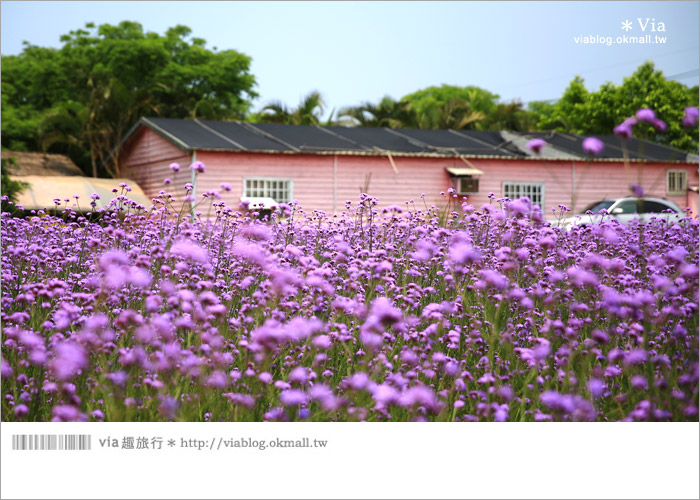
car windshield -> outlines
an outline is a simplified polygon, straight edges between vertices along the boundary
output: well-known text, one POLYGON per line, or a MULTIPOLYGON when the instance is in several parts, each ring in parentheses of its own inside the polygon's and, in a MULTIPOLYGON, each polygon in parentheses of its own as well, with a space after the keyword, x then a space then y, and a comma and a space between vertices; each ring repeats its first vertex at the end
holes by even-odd
POLYGON ((591 204, 584 208, 580 213, 584 214, 589 211, 596 213, 603 209, 609 209, 613 205, 614 201, 600 201, 591 204))

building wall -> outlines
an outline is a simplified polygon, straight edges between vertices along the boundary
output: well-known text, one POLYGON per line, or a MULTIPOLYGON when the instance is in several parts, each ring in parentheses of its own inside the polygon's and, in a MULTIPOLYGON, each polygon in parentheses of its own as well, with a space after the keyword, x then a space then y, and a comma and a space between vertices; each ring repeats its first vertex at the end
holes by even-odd
POLYGON ((136 181, 149 198, 155 198, 159 191, 164 189, 182 198, 184 184, 190 181, 191 174, 189 168, 191 157, 185 152, 146 127, 142 127, 131 139, 122 153, 120 160, 121 166, 121 176, 136 181), (181 173, 174 173, 168 166, 173 162, 181 164, 181 173), (163 180, 170 177, 172 184, 166 187, 163 180))
MULTIPOLYGON (((346 199, 356 204, 362 191, 379 198, 379 208, 395 204, 405 207, 405 202, 413 199, 416 207, 424 207, 420 195, 424 193, 426 206, 446 207, 446 198, 440 194, 452 186, 446 167, 466 167, 465 162, 456 158, 393 157, 398 174, 387 156, 367 156, 249 153, 197 151, 197 159, 206 163, 206 173, 197 177, 197 197, 209 190, 221 190, 221 183, 230 183, 233 188, 231 192, 222 192, 222 199, 236 208, 243 192, 243 180, 249 177, 268 177, 293 180, 293 196, 307 212, 316 209, 331 215, 343 211, 346 199)), ((623 163, 550 160, 496 159, 473 158, 468 163, 484 172, 480 179, 479 194, 468 195, 468 202, 476 207, 489 203, 488 194, 493 191, 497 198, 503 196, 503 182, 543 182, 545 187, 543 212, 552 217, 551 208, 562 204, 577 211, 602 198, 629 195, 629 184, 639 181, 648 195, 673 199, 682 209, 692 204, 692 191, 683 196, 667 196, 666 191, 666 171, 670 169, 687 169, 689 185, 698 185, 698 169, 696 165, 655 163, 631 164, 627 169, 623 163)), ((123 157, 124 175, 137 181, 147 195, 153 198, 163 188, 182 199, 184 183, 191 181, 190 156, 150 130, 143 128, 134 139, 123 157), (174 161, 180 162, 183 168, 179 174, 174 174, 167 166, 174 161), (165 187, 162 180, 168 176, 173 180, 173 185, 165 187)), ((206 213, 206 203, 200 207, 206 213)))
POLYGON ((506 181, 529 182, 543 182, 545 186, 543 210, 551 214, 551 208, 557 208, 560 203, 577 212, 589 204, 604 198, 612 198, 630 195, 629 184, 640 183, 648 196, 662 197, 674 201, 683 209, 692 205, 689 195, 675 196, 666 195, 666 171, 679 169, 688 171, 688 185, 698 185, 698 165, 686 164, 646 163, 632 163, 627 167, 621 162, 582 161, 494 160, 469 160, 485 174, 481 177, 479 194, 470 196, 468 201, 477 207, 488 202, 487 194, 492 191, 498 197, 502 195, 502 183, 506 181))

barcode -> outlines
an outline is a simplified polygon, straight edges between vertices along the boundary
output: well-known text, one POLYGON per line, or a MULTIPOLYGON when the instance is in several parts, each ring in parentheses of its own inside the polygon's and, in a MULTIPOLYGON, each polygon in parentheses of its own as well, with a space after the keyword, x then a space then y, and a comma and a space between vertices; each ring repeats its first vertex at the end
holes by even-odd
POLYGON ((37 435, 24 434, 20 435, 12 435, 12 450, 91 450, 91 435, 50 435, 46 434, 42 435, 37 435))

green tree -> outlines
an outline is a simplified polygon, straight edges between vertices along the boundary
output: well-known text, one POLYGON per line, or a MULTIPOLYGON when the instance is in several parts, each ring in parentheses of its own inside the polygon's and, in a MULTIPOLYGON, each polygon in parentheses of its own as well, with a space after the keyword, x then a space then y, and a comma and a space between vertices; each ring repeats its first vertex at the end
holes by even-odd
POLYGON ((408 107, 414 114, 415 126, 419 128, 436 129, 440 128, 471 129, 487 128, 488 118, 495 110, 499 96, 481 88, 473 86, 461 87, 443 84, 439 87, 435 86, 429 87, 404 96, 400 101, 407 103, 408 107))
POLYGON ((87 172, 119 175, 118 147, 124 135, 141 115, 173 118, 244 119, 250 109, 250 100, 258 95, 253 90, 256 80, 249 72, 250 58, 234 50, 219 51, 207 49, 204 39, 191 37, 191 30, 183 25, 170 28, 164 36, 144 31, 139 23, 125 21, 115 26, 107 24, 97 27, 91 23, 62 37, 60 49, 41 48, 27 44, 19 56, 2 56, 2 146, 24 150, 41 150, 67 154, 87 172))
MULTIPOLYGON (((0 163, 0 176, 1 180, 0 189, 0 193, 3 197, 7 196, 9 201, 13 203, 17 203, 17 195, 21 193, 27 187, 26 183, 11 179, 8 169, 8 167, 15 164, 15 158, 11 157, 9 158, 3 158, 0 163)), ((2 211, 6 211, 10 207, 3 198, 2 203, 2 211)))
POLYGON ((659 130, 648 124, 639 124, 635 126, 635 136, 640 137, 688 151, 698 152, 698 127, 690 129, 683 128, 681 122, 686 107, 698 105, 698 87, 688 88, 680 83, 666 79, 661 71, 656 70, 652 61, 642 65, 620 85, 605 83, 596 92, 590 92, 585 88, 583 79, 577 76, 569 85, 560 99, 554 104, 541 102, 530 103, 529 109, 534 128, 541 130, 555 130, 580 134, 612 134, 613 128, 627 118, 633 116, 639 108, 651 108, 666 124, 666 130, 659 130))
POLYGON ((280 101, 274 101, 265 106, 256 117, 256 121, 267 123, 275 123, 297 125, 319 125, 321 122, 321 117, 324 107, 324 103, 321 94, 317 91, 312 91, 302 99, 298 107, 293 109, 288 107, 280 101))
POLYGON ((485 128, 492 130, 525 131, 530 130, 531 118, 530 113, 523 107, 523 103, 514 99, 513 101, 502 103, 498 103, 493 111, 486 118, 485 128))
POLYGON ((384 97, 378 104, 366 102, 359 106, 343 108, 338 116, 350 118, 351 125, 399 128, 442 129, 492 129, 527 130, 529 122, 528 113, 519 102, 498 103, 499 96, 475 86, 460 87, 447 85, 429 87, 407 95, 398 101, 388 96, 384 97))
POLYGON ((377 105, 367 102, 365 102, 358 106, 342 108, 338 113, 339 118, 345 117, 350 120, 345 123, 365 127, 382 127, 397 128, 414 126, 416 120, 413 112, 410 110, 407 102, 397 101, 389 96, 384 96, 377 105))

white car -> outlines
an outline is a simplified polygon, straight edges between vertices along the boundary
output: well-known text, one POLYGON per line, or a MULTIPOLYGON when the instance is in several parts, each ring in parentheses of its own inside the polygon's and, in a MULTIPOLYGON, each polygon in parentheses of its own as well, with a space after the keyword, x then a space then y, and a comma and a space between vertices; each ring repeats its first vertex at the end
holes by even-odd
POLYGON ((635 197, 623 197, 612 199, 602 200, 591 204, 582 210, 580 214, 562 220, 559 225, 567 229, 575 225, 583 226, 593 224, 598 224, 611 218, 617 219, 622 224, 626 224, 633 220, 640 220, 645 223, 649 222, 654 218, 663 220, 668 223, 680 221, 685 215, 676 203, 662 198, 646 197, 639 199, 635 197), (607 211, 601 213, 601 209, 607 211))

